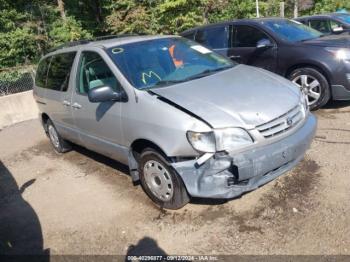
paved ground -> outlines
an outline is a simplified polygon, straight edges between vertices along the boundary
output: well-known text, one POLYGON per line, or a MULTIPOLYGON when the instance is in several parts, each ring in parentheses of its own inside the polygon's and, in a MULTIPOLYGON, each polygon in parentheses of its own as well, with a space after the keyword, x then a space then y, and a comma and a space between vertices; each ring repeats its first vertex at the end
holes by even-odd
POLYGON ((133 186, 127 172, 127 168, 113 161, 78 147, 73 151, 64 155, 57 155, 53 151, 37 120, 22 123, 0 131, 0 252, 70 254, 132 254, 155 251, 159 253, 178 254, 350 254, 350 149, 350 104, 336 103, 318 112, 319 126, 317 136, 305 159, 298 168, 269 184, 238 199, 227 202, 196 200, 179 211, 163 211, 154 206, 139 186, 133 186))

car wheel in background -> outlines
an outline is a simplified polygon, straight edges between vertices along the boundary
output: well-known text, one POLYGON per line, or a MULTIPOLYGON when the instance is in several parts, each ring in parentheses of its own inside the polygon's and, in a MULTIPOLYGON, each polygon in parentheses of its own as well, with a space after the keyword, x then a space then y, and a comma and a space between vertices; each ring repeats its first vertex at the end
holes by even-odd
POLYGON ((151 148, 147 148, 142 152, 139 167, 141 185, 148 196, 158 205, 163 208, 170 209, 179 209, 188 203, 190 199, 181 177, 175 171, 164 157, 155 150, 151 148))
POLYGON ((300 87, 301 90, 307 95, 308 99, 309 106, 311 110, 316 110, 323 106, 329 101, 331 96, 330 91, 330 87, 328 82, 324 75, 317 70, 313 68, 300 68, 290 72, 289 79, 300 87))
POLYGON ((70 151, 71 149, 71 144, 67 141, 62 138, 57 131, 57 130, 50 119, 48 119, 46 124, 46 128, 47 134, 50 140, 50 141, 54 148, 56 152, 60 153, 64 153, 70 151))

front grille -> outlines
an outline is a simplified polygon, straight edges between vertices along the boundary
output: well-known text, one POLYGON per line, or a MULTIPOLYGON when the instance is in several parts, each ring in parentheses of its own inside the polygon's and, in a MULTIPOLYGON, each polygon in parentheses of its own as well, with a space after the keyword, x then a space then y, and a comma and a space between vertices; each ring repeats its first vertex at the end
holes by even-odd
POLYGON ((304 116, 303 110, 301 105, 298 105, 286 113, 268 122, 263 124, 256 127, 262 136, 266 138, 270 138, 276 136, 285 132, 291 129, 295 126, 301 121, 303 120, 304 116))

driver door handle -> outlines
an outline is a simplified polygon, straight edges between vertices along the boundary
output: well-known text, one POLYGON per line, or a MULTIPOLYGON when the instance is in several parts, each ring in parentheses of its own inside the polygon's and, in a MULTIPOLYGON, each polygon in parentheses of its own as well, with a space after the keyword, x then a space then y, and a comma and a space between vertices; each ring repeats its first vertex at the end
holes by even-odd
POLYGON ((242 57, 239 55, 233 55, 228 58, 234 59, 238 59, 242 57))
POLYGON ((75 102, 72 106, 72 107, 76 109, 80 109, 83 107, 81 105, 75 102))
POLYGON ((70 106, 71 104, 69 101, 65 100, 61 103, 65 106, 70 106))

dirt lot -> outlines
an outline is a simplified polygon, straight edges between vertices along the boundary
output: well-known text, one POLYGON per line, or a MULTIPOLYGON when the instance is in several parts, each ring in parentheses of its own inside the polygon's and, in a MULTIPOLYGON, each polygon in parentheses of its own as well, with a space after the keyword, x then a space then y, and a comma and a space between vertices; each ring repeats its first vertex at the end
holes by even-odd
POLYGON ((296 169, 265 186, 240 198, 226 202, 197 199, 183 209, 176 211, 165 211, 155 207, 143 192, 140 186, 133 186, 126 167, 106 158, 78 147, 73 151, 64 155, 54 153, 37 120, 21 123, 0 131, 0 252, 31 253, 40 253, 44 249, 51 254, 131 254, 143 253, 194 254, 350 254, 350 149, 350 103, 336 103, 316 113, 319 121, 317 136, 305 159, 296 169))

